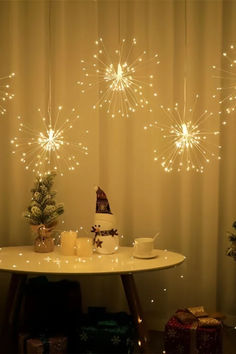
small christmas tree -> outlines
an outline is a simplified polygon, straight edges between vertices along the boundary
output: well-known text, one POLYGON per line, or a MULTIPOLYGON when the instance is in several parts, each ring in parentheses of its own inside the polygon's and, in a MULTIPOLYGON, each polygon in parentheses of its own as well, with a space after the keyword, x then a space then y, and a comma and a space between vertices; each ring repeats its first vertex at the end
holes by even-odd
POLYGON ((51 190, 54 180, 56 173, 52 172, 44 177, 37 177, 34 184, 34 188, 31 190, 32 194, 32 198, 30 204, 26 210, 23 215, 24 217, 30 225, 45 225, 46 228, 50 228, 56 225, 57 219, 60 215, 64 213, 64 208, 63 204, 56 204, 55 198, 56 192, 51 190))

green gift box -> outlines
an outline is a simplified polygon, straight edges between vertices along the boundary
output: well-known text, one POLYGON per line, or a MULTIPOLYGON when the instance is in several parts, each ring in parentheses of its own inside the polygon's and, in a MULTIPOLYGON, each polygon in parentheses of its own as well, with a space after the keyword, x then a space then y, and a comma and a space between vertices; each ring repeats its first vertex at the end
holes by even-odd
POLYGON ((84 319, 76 334, 76 353, 103 354, 107 353, 111 354, 112 353, 116 354, 120 353, 125 354, 125 353, 130 354, 133 352, 134 342, 134 326, 131 317, 125 313, 105 313, 101 316, 88 314, 84 319))

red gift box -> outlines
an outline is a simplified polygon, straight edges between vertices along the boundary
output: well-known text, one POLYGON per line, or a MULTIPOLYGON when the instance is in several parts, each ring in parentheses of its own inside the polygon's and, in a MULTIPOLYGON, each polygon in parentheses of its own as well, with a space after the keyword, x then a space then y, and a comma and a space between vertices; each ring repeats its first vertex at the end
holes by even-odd
POLYGON ((207 317, 207 315, 204 311, 203 321, 201 316, 197 317, 193 316, 192 321, 189 317, 189 310, 178 310, 174 316, 169 320, 165 327, 164 342, 166 354, 222 354, 222 326, 220 322, 213 319, 214 318, 207 317), (183 321, 179 320, 184 316, 185 312, 187 315, 187 320, 183 321))

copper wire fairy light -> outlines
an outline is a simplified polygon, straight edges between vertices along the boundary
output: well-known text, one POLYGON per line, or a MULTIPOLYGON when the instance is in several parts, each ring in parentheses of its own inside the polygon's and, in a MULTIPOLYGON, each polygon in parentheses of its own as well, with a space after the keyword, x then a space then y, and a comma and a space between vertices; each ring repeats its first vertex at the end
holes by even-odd
MULTIPOLYGON (((130 48, 129 43, 126 39, 121 39, 121 3, 119 0, 118 5, 118 41, 119 45, 118 49, 111 51, 107 49, 102 37, 95 41, 96 52, 93 55, 92 60, 86 61, 85 59, 81 59, 83 79, 76 81, 82 94, 93 88, 98 88, 99 94, 99 100, 91 105, 93 109, 104 109, 106 114, 111 118, 120 117, 124 117, 128 118, 133 113, 140 109, 146 108, 148 112, 152 112, 151 104, 145 94, 145 87, 153 88, 154 75, 151 73, 147 74, 147 64, 152 62, 159 65, 159 57, 156 53, 152 59, 147 59, 147 52, 144 50, 136 57, 133 52, 137 44, 137 40, 133 37, 130 48)), ((157 97, 157 92, 153 92, 153 96, 157 97)))
POLYGON ((195 107, 199 97, 197 94, 192 108, 186 109, 186 119, 182 116, 177 103, 176 103, 174 108, 165 108, 160 106, 166 117, 166 121, 165 124, 160 124, 156 120, 154 123, 144 127, 145 130, 157 128, 161 131, 162 137, 166 142, 162 150, 154 149, 154 161, 160 162, 165 171, 168 172, 175 170, 179 172, 184 170, 189 171, 193 170, 197 172, 203 173, 205 163, 209 163, 212 158, 221 159, 219 154, 221 146, 214 143, 210 137, 211 136, 217 136, 220 131, 209 131, 203 128, 202 126, 206 120, 213 118, 213 113, 206 110, 199 116, 195 114, 195 107))
POLYGON ((205 163, 209 163, 212 158, 220 159, 220 153, 221 146, 210 139, 210 136, 216 136, 219 134, 219 130, 210 131, 204 128, 205 121, 209 119, 213 120, 213 113, 206 110, 199 114, 196 113, 196 105, 200 95, 196 95, 192 108, 187 99, 187 63, 188 65, 187 52, 188 41, 187 34, 187 1, 185 0, 185 34, 184 53, 185 57, 184 74, 183 108, 181 111, 177 102, 173 108, 161 106, 162 113, 164 113, 165 119, 164 125, 156 121, 152 124, 145 125, 143 129, 148 130, 153 128, 157 128, 161 131, 164 141, 164 149, 154 149, 154 160, 159 162, 166 172, 171 172, 175 170, 179 172, 184 170, 187 171, 193 171, 203 173, 204 169, 205 163))
MULTIPOLYGON (((41 176, 48 173, 53 170, 58 172, 62 177, 65 171, 74 171, 80 164, 80 157, 83 155, 88 155, 88 147, 81 142, 71 140, 69 132, 73 130, 73 125, 80 117, 77 109, 73 108, 62 121, 61 117, 62 113, 62 106, 58 106, 54 113, 52 113, 52 94, 51 71, 51 2, 49 2, 49 7, 48 26, 49 30, 48 51, 49 60, 48 99, 48 105, 46 115, 39 107, 38 111, 39 115, 37 129, 25 124, 20 116, 18 116, 19 125, 18 130, 20 135, 13 138, 11 141, 13 147, 12 154, 20 153, 20 160, 25 166, 26 170, 30 170, 35 173, 41 176)), ((85 130, 85 134, 88 134, 88 130, 85 130)))
MULTIPOLYGON (((144 93, 145 86, 153 88, 153 84, 154 74, 145 75, 144 67, 148 62, 145 58, 148 52, 144 51, 132 61, 130 59, 133 48, 138 44, 134 37, 127 56, 124 56, 124 48, 127 42, 124 38, 121 42, 120 48, 109 54, 105 46, 102 38, 94 42, 98 50, 93 56, 93 63, 87 62, 82 58, 81 62, 83 66, 82 70, 84 75, 84 80, 76 81, 80 88, 81 93, 85 93, 90 89, 99 86, 99 98, 97 102, 91 105, 93 109, 104 108, 107 115, 113 118, 118 116, 127 118, 139 109, 143 109, 146 107, 148 111, 153 112, 150 103, 144 93)), ((149 60, 159 64, 158 53, 153 58, 149 60)), ((157 96, 157 92, 153 92, 153 96, 157 96)))
POLYGON ((12 73, 6 76, 0 77, 0 115, 4 115, 6 112, 5 104, 7 100, 11 100, 14 98, 14 94, 10 92, 10 86, 9 82, 15 75, 15 73, 12 73))
MULTIPOLYGON (((217 87, 217 90, 220 95, 216 94, 212 95, 214 99, 219 99, 219 104, 224 106, 223 111, 228 114, 234 113, 236 109, 236 49, 235 45, 231 44, 228 49, 228 50, 222 53, 222 63, 225 67, 223 69, 218 67, 214 65, 211 67, 214 73, 213 77, 217 79, 222 79, 222 85, 217 87)), ((227 124, 226 120, 222 120, 222 124, 227 124)), ((222 114, 222 110, 218 113, 222 114)))
POLYGON ((79 119, 79 115, 76 114, 76 110, 72 108, 71 115, 60 125, 57 124, 62 107, 60 106, 57 111, 57 118, 55 124, 50 123, 50 117, 44 117, 39 108, 38 111, 40 117, 39 121, 41 126, 39 129, 34 129, 23 123, 21 117, 18 115, 20 136, 14 137, 11 141, 13 148, 12 153, 16 155, 17 151, 20 155, 20 161, 25 165, 25 169, 33 172, 41 176, 48 173, 52 170, 56 171, 63 177, 65 170, 74 171, 80 164, 80 155, 88 155, 88 147, 77 141, 73 143, 67 133, 72 130, 74 121, 79 119))

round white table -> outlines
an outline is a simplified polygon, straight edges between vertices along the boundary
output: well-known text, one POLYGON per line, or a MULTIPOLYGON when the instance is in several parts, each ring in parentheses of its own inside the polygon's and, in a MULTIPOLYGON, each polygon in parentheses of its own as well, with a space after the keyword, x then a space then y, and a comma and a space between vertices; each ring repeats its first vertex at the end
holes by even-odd
POLYGON ((94 253, 90 258, 80 258, 77 256, 63 256, 60 252, 60 247, 56 247, 53 253, 35 253, 32 246, 21 246, 17 247, 4 247, 0 248, 0 271, 11 272, 11 279, 7 299, 5 318, 2 334, 2 341, 8 328, 14 327, 19 310, 23 294, 23 288, 27 279, 27 274, 47 274, 70 275, 87 275, 116 274, 120 275, 130 310, 137 328, 139 338, 138 343, 142 351, 145 351, 146 345, 148 340, 147 333, 140 303, 134 279, 133 274, 139 272, 152 271, 170 268, 182 263, 185 258, 183 255, 165 250, 154 249, 153 258, 145 259, 141 259, 133 257, 133 247, 120 247, 116 253, 111 255, 101 255, 94 253))

